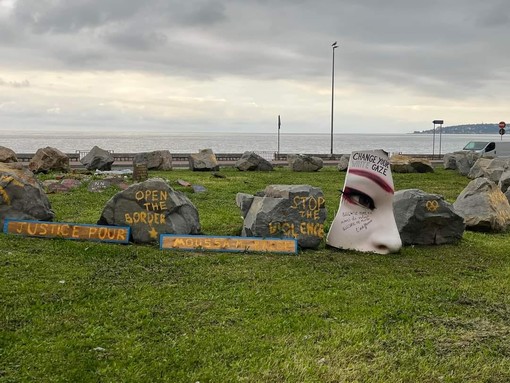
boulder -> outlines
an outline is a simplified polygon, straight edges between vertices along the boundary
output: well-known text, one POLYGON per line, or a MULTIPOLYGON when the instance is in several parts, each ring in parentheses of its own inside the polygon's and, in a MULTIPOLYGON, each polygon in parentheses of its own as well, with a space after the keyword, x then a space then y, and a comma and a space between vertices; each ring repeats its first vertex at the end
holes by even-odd
POLYGON ((457 163, 456 156, 452 153, 445 153, 443 157, 443 163, 444 169, 449 170, 457 170, 457 163))
POLYGON ((56 193, 65 193, 77 188, 83 183, 79 180, 75 179, 63 179, 61 180, 46 180, 42 183, 45 189, 47 194, 56 193))
POLYGON ((190 170, 197 171, 215 171, 219 170, 219 165, 217 159, 215 155, 211 149, 203 149, 196 153, 190 154, 189 159, 189 166, 190 170))
POLYGON ((454 154, 456 154, 457 164, 457 169, 460 174, 463 175, 467 176, 471 168, 480 156, 476 153, 468 151, 469 152, 458 152, 454 154))
POLYGON ((503 173, 509 166, 509 160, 501 158, 488 158, 480 157, 474 164, 471 168, 467 176, 472 179, 483 177, 487 178, 496 183, 498 183, 500 178, 503 173))
POLYGON ((0 162, 5 163, 19 162, 16 155, 14 151, 9 148, 2 146, 0 146, 0 162))
POLYGON ((481 177, 484 177, 488 174, 484 171, 488 166, 492 160, 492 158, 489 158, 479 157, 470 169, 467 175, 469 179, 470 178, 473 179, 481 177))
POLYGON ((395 219, 401 238, 403 245, 438 245, 454 243, 458 242, 462 237, 465 227, 463 218, 455 212, 452 205, 446 201, 442 196, 434 194, 430 194, 418 189, 399 190, 394 194, 393 206, 395 219))
POLYGON ((114 158, 111 153, 106 150, 102 149, 97 146, 94 146, 87 155, 83 157, 80 161, 86 168, 88 170, 94 170, 107 171, 111 170, 112 166, 114 162, 114 158))
MULTIPOLYGON (((453 156, 455 160, 455 169, 462 175, 467 176, 471 168, 481 155, 471 151, 456 151, 458 152, 449 153, 444 156, 453 156)), ((451 158, 449 161, 452 162, 451 158)), ((448 165, 451 166, 453 165, 448 165)))
POLYGON ((261 156, 251 151, 246 151, 236 163, 235 166, 238 170, 243 171, 273 171, 273 165, 268 161, 261 156))
POLYGON ((159 234, 199 234, 201 229, 197 210, 190 200, 181 192, 173 190, 163 179, 153 178, 144 182, 134 184, 113 196, 106 204, 99 219, 98 224, 122 226, 131 226, 132 240, 137 243, 147 243, 159 241, 159 234))
POLYGON ((420 158, 415 158, 408 156, 397 154, 390 156, 391 169, 393 173, 422 173, 435 172, 430 161, 426 159, 420 158))
POLYGON ((99 179, 91 181, 88 186, 87 190, 94 193, 101 192, 111 187, 116 187, 121 190, 125 190, 129 186, 123 178, 119 177, 108 177, 110 178, 99 179))
POLYGON ((324 236, 324 224, 326 217, 326 210, 324 196, 321 189, 307 185, 268 185, 265 190, 255 195, 251 195, 243 193, 237 193, 236 202, 244 219, 242 231, 242 236, 255 237, 268 237, 291 238, 297 239, 298 245, 303 248, 318 248, 324 236))
POLYGON ((470 182, 457 198, 453 205, 456 212, 463 217, 467 229, 478 231, 484 231, 501 232, 506 231, 510 222, 510 205, 506 197, 495 183, 485 177, 479 177, 470 182))
POLYGON ((343 154, 340 158, 338 163, 337 168, 339 171, 345 171, 347 170, 350 158, 350 155, 346 154, 343 154))
POLYGON ((501 175, 498 182, 498 187, 500 188, 503 193, 505 193, 509 190, 510 184, 510 169, 506 169, 501 175))
POLYGON ((29 163, 28 167, 32 172, 37 173, 47 173, 50 171, 69 171, 69 158, 66 154, 55 148, 49 147, 38 149, 36 153, 29 163))
POLYGON ((4 219, 8 218, 15 219, 38 220, 50 221, 55 217, 49 201, 41 185, 32 172, 25 168, 19 163, 0 163, 0 227, 3 227, 4 219))
POLYGON ((243 218, 247 215, 248 211, 249 211, 255 197, 255 196, 250 194, 244 193, 237 193, 236 198, 236 204, 241 210, 241 214, 243 218))
POLYGON ((510 189, 508 189, 504 194, 507 199, 509 202, 510 204, 510 189))
POLYGON ((133 163, 133 167, 139 164, 146 164, 149 170, 161 170, 165 171, 168 170, 172 170, 172 157, 171 153, 167 150, 158 150, 156 151, 139 153, 134 156, 133 163))
POLYGON ((288 154, 288 160, 289 166, 292 171, 301 172, 314 172, 322 169, 323 165, 323 161, 321 158, 304 154, 288 154))

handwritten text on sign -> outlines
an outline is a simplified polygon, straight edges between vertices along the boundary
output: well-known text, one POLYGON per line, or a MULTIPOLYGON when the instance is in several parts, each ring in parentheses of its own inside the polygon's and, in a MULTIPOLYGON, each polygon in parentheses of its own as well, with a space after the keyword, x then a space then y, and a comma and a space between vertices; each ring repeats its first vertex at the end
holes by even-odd
POLYGON ((123 243, 128 243, 130 231, 130 227, 103 226, 101 225, 89 225, 65 223, 37 221, 15 220, 5 220, 4 227, 4 233, 38 237, 57 238, 110 242, 123 243))
POLYGON ((164 234, 160 236, 160 249, 206 250, 229 252, 243 252, 247 251, 254 252, 263 252, 286 253, 294 254, 297 253, 297 241, 293 239, 278 239, 276 238, 266 239, 250 237, 234 237, 212 236, 186 236, 164 234))

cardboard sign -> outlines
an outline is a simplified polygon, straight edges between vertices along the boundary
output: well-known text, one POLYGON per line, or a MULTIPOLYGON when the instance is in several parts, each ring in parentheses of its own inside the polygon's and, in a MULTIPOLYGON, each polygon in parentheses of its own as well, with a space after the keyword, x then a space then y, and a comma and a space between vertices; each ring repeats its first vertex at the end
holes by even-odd
POLYGON ((293 239, 267 238, 243 237, 211 236, 187 235, 182 235, 162 234, 160 237, 160 249, 202 250, 218 251, 223 252, 265 252, 278 253, 297 254, 297 240, 293 239))
POLYGON ((338 211, 331 225, 326 242, 330 246, 342 249, 347 249, 384 254, 396 252, 401 248, 402 244, 394 216, 393 205, 394 186, 391 171, 391 166, 387 153, 382 150, 372 150, 368 151, 356 151, 351 154, 338 211))
POLYGON ((121 243, 128 243, 130 234, 130 227, 125 227, 98 225, 78 224, 40 221, 22 220, 13 220, 5 219, 3 231, 7 234, 13 234, 25 236, 52 238, 58 238, 80 240, 121 243))

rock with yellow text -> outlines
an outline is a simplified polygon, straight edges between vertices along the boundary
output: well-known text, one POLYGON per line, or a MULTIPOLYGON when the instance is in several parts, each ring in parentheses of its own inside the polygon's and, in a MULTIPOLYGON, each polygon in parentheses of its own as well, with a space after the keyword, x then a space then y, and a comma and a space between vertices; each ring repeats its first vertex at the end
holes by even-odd
POLYGON ((54 216, 50 203, 41 184, 34 176, 32 172, 25 168, 19 163, 0 163, 0 227, 2 227, 6 218, 25 220, 38 220, 51 221, 54 216))
POLYGON ((463 218, 454 211, 453 206, 440 195, 427 193, 418 189, 406 189, 395 192, 393 200, 393 207, 395 219, 397 226, 403 245, 439 245, 455 243, 459 242, 462 238, 465 228, 464 222, 463 218))
POLYGON ((113 196, 107 203, 97 224, 104 225, 131 226, 132 242, 141 243, 158 242, 160 234, 200 234, 201 228, 197 209, 184 193, 173 190, 163 179, 153 178, 146 181, 134 184, 113 196))
POLYGON ((326 211, 324 195, 321 189, 307 185, 268 185, 264 191, 254 196, 249 194, 237 193, 236 202, 244 219, 242 231, 242 236, 253 237, 295 238, 301 248, 318 248, 324 236, 324 224, 326 217, 326 211))

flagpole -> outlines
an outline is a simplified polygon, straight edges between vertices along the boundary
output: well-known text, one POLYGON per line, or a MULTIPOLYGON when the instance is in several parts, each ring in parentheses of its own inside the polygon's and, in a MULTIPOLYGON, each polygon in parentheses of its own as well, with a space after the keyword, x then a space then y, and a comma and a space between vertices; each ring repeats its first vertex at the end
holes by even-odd
POLYGON ((280 115, 278 115, 278 132, 277 149, 277 158, 279 161, 280 153, 280 134, 281 122, 280 115))

